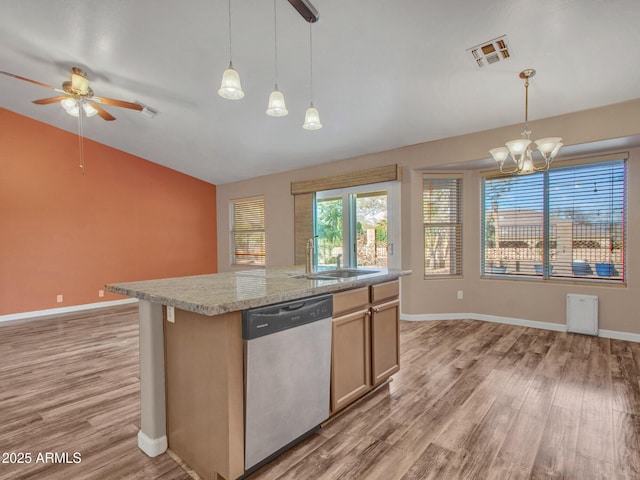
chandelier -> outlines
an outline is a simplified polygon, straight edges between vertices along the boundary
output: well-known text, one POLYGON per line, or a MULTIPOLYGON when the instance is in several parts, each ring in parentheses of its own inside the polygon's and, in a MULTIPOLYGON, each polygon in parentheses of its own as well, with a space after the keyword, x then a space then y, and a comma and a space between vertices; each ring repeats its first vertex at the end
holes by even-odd
POLYGON ((522 138, 509 141, 502 147, 492 148, 489 152, 498 164, 501 173, 506 174, 527 174, 539 171, 547 171, 562 145, 560 137, 548 137, 533 142, 545 163, 534 163, 533 156, 532 142, 530 138, 531 132, 528 125, 528 95, 529 79, 535 75, 536 71, 533 69, 527 69, 519 73, 519 77, 525 81, 525 124, 524 129, 521 134, 522 138), (510 169, 503 166, 509 157, 515 165, 510 169))

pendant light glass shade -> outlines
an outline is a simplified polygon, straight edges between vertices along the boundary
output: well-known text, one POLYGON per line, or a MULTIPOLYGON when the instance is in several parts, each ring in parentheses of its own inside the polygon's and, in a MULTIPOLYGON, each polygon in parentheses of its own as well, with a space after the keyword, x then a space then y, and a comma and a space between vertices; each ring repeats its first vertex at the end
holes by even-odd
POLYGON ((267 115, 276 117, 288 115, 288 111, 286 108, 284 97, 282 93, 278 90, 276 85, 274 89, 271 93, 269 97, 268 107, 266 111, 267 115))
POLYGON ((313 103, 311 103, 309 108, 306 111, 305 116, 305 120, 303 126, 304 129, 309 130, 317 130, 322 128, 322 124, 321 124, 318 110, 313 106, 313 103))
POLYGON ((241 87, 240 78, 238 72, 233 67, 231 61, 228 68, 224 72, 222 77, 221 86, 218 93, 221 97, 234 100, 244 98, 244 93, 241 87))
POLYGON ((277 117, 287 116, 288 112, 285 103, 284 95, 278 89, 278 58, 277 51, 278 53, 277 42, 277 2, 274 0, 273 4, 274 12, 274 59, 275 81, 275 85, 274 89, 270 94, 266 114, 270 116, 277 117))
POLYGON ((309 77, 310 81, 310 92, 311 96, 310 105, 305 114, 305 119, 302 127, 307 130, 317 130, 322 128, 322 124, 321 124, 318 110, 313 106, 313 60, 312 37, 312 29, 311 27, 312 23, 310 23, 309 36, 309 45, 310 59, 309 63, 310 71, 309 77))

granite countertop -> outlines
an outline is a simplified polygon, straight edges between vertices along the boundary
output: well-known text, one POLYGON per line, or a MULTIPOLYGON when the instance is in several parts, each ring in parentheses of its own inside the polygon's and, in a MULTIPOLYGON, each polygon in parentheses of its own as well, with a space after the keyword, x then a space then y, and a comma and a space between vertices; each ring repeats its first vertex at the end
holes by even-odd
POLYGON ((250 308, 317 295, 336 292, 397 279, 401 276, 410 274, 411 270, 389 269, 375 269, 379 272, 345 278, 329 279, 316 279, 298 278, 305 272, 302 266, 291 266, 259 269, 134 282, 109 284, 104 287, 108 291, 210 316, 250 308))

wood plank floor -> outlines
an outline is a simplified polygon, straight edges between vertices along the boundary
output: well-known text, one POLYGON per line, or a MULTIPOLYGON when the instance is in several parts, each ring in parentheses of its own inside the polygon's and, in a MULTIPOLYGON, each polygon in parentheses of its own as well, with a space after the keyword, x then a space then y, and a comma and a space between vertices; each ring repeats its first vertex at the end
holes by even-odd
MULTIPOLYGON (((640 479, 640 344, 599 338, 467 320, 463 321, 401 322, 402 367, 395 379, 344 412, 304 442, 253 474, 251 480, 288 479, 561 479, 640 479)), ((31 464, 0 464, 0 479, 138 479, 187 480, 191 477, 167 454, 151 459, 138 450, 136 437, 139 426, 138 329, 136 307, 127 306, 24 322, 0 323, 0 452, 30 452, 31 464), (82 462, 75 464, 36 463, 36 454, 45 452, 81 454, 82 462)))

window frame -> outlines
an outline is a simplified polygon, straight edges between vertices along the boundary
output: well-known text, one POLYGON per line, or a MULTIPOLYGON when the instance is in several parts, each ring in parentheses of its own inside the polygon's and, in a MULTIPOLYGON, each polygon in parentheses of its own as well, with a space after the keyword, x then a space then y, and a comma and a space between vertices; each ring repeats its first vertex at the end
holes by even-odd
POLYGON ((266 229, 265 200, 263 195, 255 196, 229 200, 229 260, 231 266, 246 267, 257 267, 264 268, 266 265, 266 229), (238 262, 238 256, 239 249, 237 245, 237 237, 240 235, 257 235, 262 235, 262 250, 257 253, 244 252, 247 256, 263 258, 261 262, 252 261, 248 263, 238 262), (242 204, 255 204, 252 208, 261 209, 261 223, 260 228, 238 228, 236 222, 236 206, 242 204))
POLYGON ((464 214, 464 175, 455 173, 450 174, 423 172, 422 179, 422 214, 423 226, 422 230, 423 242, 423 275, 424 279, 447 279, 451 278, 458 279, 463 277, 463 264, 464 214), (441 182, 450 182, 455 185, 455 211, 453 214, 455 220, 451 222, 427 222, 425 218, 425 197, 426 193, 425 184, 426 180, 435 180, 441 182), (427 251, 428 247, 426 242, 427 232, 427 228, 437 228, 436 226, 443 228, 453 228, 455 232, 454 236, 455 240, 454 245, 449 246, 448 250, 455 259, 449 261, 449 271, 455 266, 455 273, 428 273, 427 251))
MULTIPOLYGON (((517 178, 523 175, 500 175, 495 172, 486 172, 482 174, 480 193, 481 206, 480 229, 480 273, 482 278, 502 278, 512 280, 522 279, 536 281, 595 283, 601 285, 626 285, 628 210, 628 152, 575 159, 554 164, 547 172, 539 172, 530 175, 543 176, 539 192, 543 195, 542 204, 542 234, 540 258, 542 262, 542 272, 536 267, 536 273, 490 272, 487 254, 487 199, 486 194, 487 180, 517 178), (552 256, 560 252, 558 213, 561 204, 560 195, 566 197, 570 190, 565 188, 554 193, 550 187, 559 186, 569 181, 570 173, 564 179, 560 171, 574 169, 575 175, 578 179, 592 181, 596 184, 599 178, 610 183, 612 191, 609 203, 594 203, 582 193, 573 193, 566 202, 571 204, 571 209, 577 206, 595 208, 600 216, 599 209, 605 207, 610 209, 610 220, 602 222, 585 221, 581 222, 570 221, 571 229, 569 246, 571 258, 560 261, 552 256), (589 260, 585 269, 574 256, 574 249, 588 247, 576 247, 576 231, 592 229, 597 230, 599 223, 609 224, 610 249, 613 253, 614 243, 620 243, 620 258, 613 268, 613 273, 606 275, 598 271, 598 260, 589 260), (588 168, 603 167, 602 177, 589 176, 588 168), (620 234, 619 239, 614 242, 613 225, 618 225, 620 234), (614 208, 620 204, 619 219, 618 223, 614 222, 614 208), (618 170, 622 177, 613 182, 614 169, 618 170), (554 271, 554 267, 558 267, 562 271, 554 271), (609 174, 605 173, 607 168, 611 169, 609 174), (594 264, 595 268, 591 269, 590 263, 594 264), (620 271, 616 270, 615 266, 620 267, 620 271), (556 223, 550 220, 555 217, 556 223)), ((595 252, 592 256, 601 258, 602 253, 595 252)))

